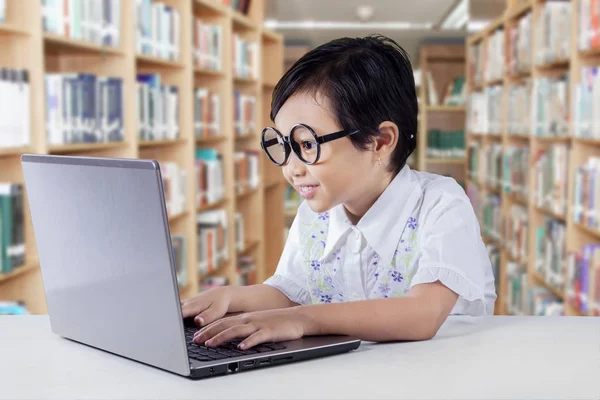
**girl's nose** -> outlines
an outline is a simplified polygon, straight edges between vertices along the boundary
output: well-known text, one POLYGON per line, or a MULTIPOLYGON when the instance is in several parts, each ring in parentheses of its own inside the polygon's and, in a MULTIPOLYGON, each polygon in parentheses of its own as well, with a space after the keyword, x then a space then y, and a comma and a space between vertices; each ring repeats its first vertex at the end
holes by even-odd
POLYGON ((288 160, 287 164, 284 165, 287 174, 291 176, 303 176, 306 171, 306 165, 300 160, 296 154, 292 151, 288 160))

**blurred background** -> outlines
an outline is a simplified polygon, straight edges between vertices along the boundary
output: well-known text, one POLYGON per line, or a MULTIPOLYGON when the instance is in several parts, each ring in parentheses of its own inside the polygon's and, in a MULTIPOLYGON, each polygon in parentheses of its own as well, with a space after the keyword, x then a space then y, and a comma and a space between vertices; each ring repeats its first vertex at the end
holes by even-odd
POLYGON ((155 0, 0 0, 0 314, 47 313, 37 252, 19 158, 26 153, 157 159, 161 164, 181 298, 218 286, 258 284, 274 272, 300 199, 260 151, 261 128, 268 125, 272 90, 283 73, 307 51, 334 38, 380 33, 395 39, 411 57, 420 105, 417 148, 409 160, 410 168, 452 176, 465 189, 476 211, 496 277, 498 297, 496 315, 600 315, 600 230, 595 199, 600 163, 600 127, 595 89, 600 61, 600 0, 551 1, 546 0, 155 0))

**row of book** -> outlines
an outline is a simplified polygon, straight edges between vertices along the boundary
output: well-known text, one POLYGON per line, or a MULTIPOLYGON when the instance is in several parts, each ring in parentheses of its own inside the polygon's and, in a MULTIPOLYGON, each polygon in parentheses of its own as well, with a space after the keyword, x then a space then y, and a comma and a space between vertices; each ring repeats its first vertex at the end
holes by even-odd
POLYGON ((447 106, 463 106, 466 102, 466 88, 464 76, 457 76, 450 80, 444 90, 442 100, 439 99, 437 85, 431 72, 432 71, 427 71, 426 88, 426 92, 428 105, 435 106, 439 105, 440 103, 447 106))
POLYGON ((185 212, 186 206, 186 193, 187 171, 181 168, 174 162, 160 162, 161 173, 163 181, 163 186, 165 194, 166 206, 169 217, 176 216, 185 212))
POLYGON ((10 182, 0 182, 0 274, 4 274, 9 273, 25 264, 25 239, 24 216, 24 188, 22 184, 10 182))
POLYGON ((257 114, 256 97, 243 94, 235 89, 234 94, 234 124, 235 136, 243 136, 255 133, 256 127, 256 118, 257 114))
POLYGON ((242 78, 254 79, 258 79, 259 75, 259 46, 257 42, 244 39, 243 37, 236 33, 233 33, 233 55, 232 64, 234 76, 242 78))
POLYGON ((499 294, 500 288, 500 274, 501 252, 498 246, 491 244, 487 244, 486 247, 492 268, 493 276, 494 276, 495 292, 499 294))
POLYGON ((194 17, 193 22, 193 53, 194 65, 198 68, 218 71, 222 71, 222 43, 223 31, 221 25, 215 25, 206 23, 200 18, 194 17))
POLYGON ((534 188, 536 205, 560 215, 566 215, 566 211, 568 184, 568 150, 566 145, 554 145, 545 150, 541 149, 536 153, 534 161, 534 188))
POLYGON ((221 136, 222 134, 221 123, 221 98, 219 94, 207 88, 199 88, 195 90, 194 95, 195 137, 198 138, 205 138, 221 136))
POLYGON ((515 76, 531 71, 532 63, 532 13, 530 12, 521 17, 515 25, 511 26, 508 35, 506 68, 509 75, 515 76))
POLYGON ((579 28, 578 45, 579 49, 584 51, 588 50, 597 49, 600 47, 600 0, 579 0, 579 28))
POLYGON ((501 179, 502 149, 501 145, 493 145, 481 147, 479 142, 471 142, 469 145, 469 156, 467 161, 469 174, 470 179, 480 184, 486 184, 494 188, 499 189, 501 179))
POLYGON ((121 26, 121 0, 42 0, 43 31, 72 39, 85 41, 104 46, 119 47, 121 26))
POLYGON ((237 284, 239 286, 246 286, 253 285, 258 283, 257 278, 257 274, 256 261, 254 257, 250 256, 244 256, 238 257, 236 270, 237 284))
POLYGON ((505 217, 503 226, 505 242, 505 248, 514 262, 526 265, 528 257, 528 228, 529 224, 528 219, 528 212, 526 207, 514 204, 508 210, 505 217))
POLYGON ((523 83, 515 85, 511 85, 508 89, 507 97, 508 96, 507 102, 510 106, 508 107, 508 116, 506 121, 507 125, 508 134, 523 135, 529 135, 531 131, 531 115, 532 87, 531 80, 527 79, 523 83))
MULTIPOLYGON (((5 315, 29 315, 32 313, 28 309, 26 305, 23 301, 0 301, 0 316, 5 315)), ((2 2, 6 0, 0 0, 0 17, 2 17, 1 12, 2 2)), ((0 18, 0 22, 2 21, 0 18)))
POLYGON ((161 75, 156 73, 154 74, 137 74, 137 80, 136 87, 138 110, 138 135, 139 139, 144 141, 159 140, 173 140, 178 138, 180 134, 179 121, 179 92, 178 87, 168 85, 161 81, 161 75))
POLYGON ((527 273, 524 267, 520 264, 512 262, 507 262, 507 287, 506 308, 509 314, 516 315, 555 316, 561 316, 565 314, 564 303, 549 290, 545 287, 534 285, 529 288, 527 273))
POLYGON ((0 22, 4 22, 6 18, 6 11, 7 7, 6 0, 0 0, 0 22))
POLYGON ((571 2, 565 1, 548 1, 544 2, 535 28, 536 42, 536 48, 535 61, 537 65, 541 65, 564 60, 569 59, 570 53, 572 6, 571 2))
POLYGON ((500 197, 494 194, 490 194, 483 199, 482 208, 482 231, 486 236, 498 241, 501 241, 502 223, 502 210, 500 197))
POLYGON ((524 199, 528 198, 529 164, 529 147, 525 146, 511 146, 506 149, 503 159, 504 159, 502 168, 503 184, 503 192, 517 195, 524 199))
POLYGON ((257 151, 238 151, 234 153, 234 171, 235 193, 240 194, 258 187, 260 183, 259 166, 259 159, 262 155, 257 151))
POLYGON ((581 81, 575 85, 574 102, 574 126, 573 133, 575 137, 590 138, 600 139, 600 69, 596 66, 591 67, 583 67, 581 73, 581 81))
POLYGON ((505 52, 505 35, 503 29, 498 29, 488 38, 484 63, 484 78, 486 82, 503 79, 505 71, 505 62, 504 58, 505 52))
POLYGON ((432 129, 428 131, 428 136, 427 157, 434 158, 461 158, 465 157, 465 134, 463 130, 455 131, 444 131, 437 129, 432 129))
POLYGON ((503 95, 504 91, 502 85, 493 85, 485 88, 484 92, 472 92, 469 98, 467 113, 467 128, 471 133, 480 134, 498 134, 502 133, 503 117, 502 111, 503 95))
POLYGON ((123 82, 121 78, 113 77, 102 77, 91 74, 81 73, 53 73, 45 75, 46 97, 46 128, 48 144, 53 145, 59 145, 75 143, 91 143, 123 141, 124 137, 123 126, 123 82))
POLYGON ((573 218, 574 222, 584 225, 592 229, 600 230, 600 214, 598 211, 600 208, 596 203, 596 199, 600 199, 600 158, 596 157, 590 157, 584 164, 576 168, 574 178, 573 207, 573 218))
POLYGON ((4 110, 0 115, 0 148, 19 147, 29 146, 31 143, 31 131, 30 122, 32 117, 31 110, 29 75, 27 70, 19 69, 2 68, 0 71, 0 110, 4 110))
POLYGON ((224 170, 223 157, 214 149, 196 149, 195 154, 195 180, 197 189, 195 203, 196 207, 201 207, 219 202, 225 198, 225 191, 224 170))
POLYGON ((561 292, 564 291, 564 278, 565 274, 567 257, 566 244, 566 227, 565 223, 544 215, 542 224, 537 227, 535 231, 535 270, 542 279, 550 286, 561 292))
POLYGON ((533 80, 532 107, 533 135, 544 137, 555 136, 568 136, 570 117, 570 110, 569 79, 566 74, 557 78, 541 78, 533 80))
POLYGON ((176 9, 164 3, 150 0, 137 0, 136 7, 136 15, 137 19, 136 24, 136 50, 139 54, 156 57, 173 61, 178 61, 180 57, 180 37, 181 33, 180 20, 180 14, 176 9))
POLYGON ((226 209, 217 209, 203 212, 197 214, 196 219, 198 251, 198 272, 201 276, 216 270, 220 268, 229 258, 229 250, 228 235, 229 229, 226 209))
POLYGON ((480 42, 468 47, 469 79, 475 86, 480 87, 484 84, 483 69, 484 64, 485 54, 482 47, 482 43, 480 42))
POLYGON ((245 233, 244 215, 240 212, 235 212, 234 217, 234 221, 235 227, 234 232, 235 244, 235 248, 237 252, 243 252, 246 246, 245 233))
POLYGON ((566 273, 567 281, 567 300, 575 309, 581 313, 600 317, 600 243, 586 244, 579 252, 570 252, 567 257, 567 269, 566 273))

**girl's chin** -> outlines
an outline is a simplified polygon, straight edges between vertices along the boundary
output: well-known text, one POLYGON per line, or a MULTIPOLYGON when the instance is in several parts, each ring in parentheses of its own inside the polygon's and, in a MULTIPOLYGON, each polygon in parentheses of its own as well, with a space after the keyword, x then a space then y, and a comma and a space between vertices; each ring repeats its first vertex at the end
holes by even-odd
POLYGON ((307 199, 306 202, 311 210, 316 213, 323 213, 328 211, 332 208, 330 204, 329 203, 325 203, 316 199, 312 198, 314 199, 307 199))

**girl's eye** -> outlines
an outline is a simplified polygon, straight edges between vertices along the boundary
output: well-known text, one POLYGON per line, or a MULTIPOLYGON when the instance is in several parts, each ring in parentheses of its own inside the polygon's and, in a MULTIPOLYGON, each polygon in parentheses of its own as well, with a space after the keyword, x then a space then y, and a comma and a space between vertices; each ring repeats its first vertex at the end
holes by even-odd
POLYGON ((312 150, 316 147, 316 143, 312 141, 304 141, 301 143, 303 150, 312 150))

